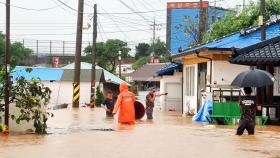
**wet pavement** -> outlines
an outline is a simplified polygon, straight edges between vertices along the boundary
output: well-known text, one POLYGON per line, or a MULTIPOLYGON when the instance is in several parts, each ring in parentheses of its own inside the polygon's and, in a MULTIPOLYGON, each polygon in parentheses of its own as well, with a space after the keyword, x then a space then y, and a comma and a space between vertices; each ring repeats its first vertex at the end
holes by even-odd
POLYGON ((258 127, 255 136, 234 136, 236 127, 205 125, 191 122, 189 118, 184 118, 173 112, 165 113, 156 111, 154 122, 146 121, 145 117, 142 121, 138 121, 135 126, 118 126, 116 119, 106 119, 104 109, 95 109, 81 108, 78 110, 74 109, 54 110, 55 117, 49 120, 49 124, 48 135, 42 136, 31 134, 12 134, 8 136, 0 136, 0 158, 97 158, 178 158, 182 157, 195 158, 202 158, 206 157, 211 158, 280 158, 280 127, 258 127))

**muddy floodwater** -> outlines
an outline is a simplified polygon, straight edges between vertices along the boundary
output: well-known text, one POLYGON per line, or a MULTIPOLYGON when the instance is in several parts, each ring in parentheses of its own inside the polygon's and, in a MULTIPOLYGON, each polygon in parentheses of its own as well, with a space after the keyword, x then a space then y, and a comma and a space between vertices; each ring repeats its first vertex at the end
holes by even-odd
POLYGON ((79 110, 71 109, 57 110, 53 112, 55 117, 49 120, 48 135, 41 136, 32 134, 12 134, 8 136, 0 136, 0 158, 205 158, 280 158, 280 126, 258 127, 254 136, 235 136, 235 127, 205 125, 197 123, 192 123, 189 118, 184 118, 173 112, 167 113, 156 111, 154 122, 146 121, 145 117, 142 121, 138 121, 135 126, 118 126, 115 119, 106 119, 104 109, 96 109, 80 108, 79 110))

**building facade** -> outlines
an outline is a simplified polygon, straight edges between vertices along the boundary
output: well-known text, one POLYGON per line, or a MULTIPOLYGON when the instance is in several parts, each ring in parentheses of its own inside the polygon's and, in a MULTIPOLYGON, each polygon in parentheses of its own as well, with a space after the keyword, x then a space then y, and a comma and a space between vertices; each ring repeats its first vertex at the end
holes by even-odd
MULTIPOLYGON (((168 48, 172 54, 177 54, 179 51, 179 49, 186 49, 195 42, 198 38, 199 19, 200 9, 200 2, 167 2, 167 34, 166 39, 168 48)), ((210 6, 208 1, 204 1, 202 5, 202 12, 205 16, 203 24, 206 30, 208 30, 211 24, 217 20, 221 19, 225 15, 228 10, 221 8, 210 6)))

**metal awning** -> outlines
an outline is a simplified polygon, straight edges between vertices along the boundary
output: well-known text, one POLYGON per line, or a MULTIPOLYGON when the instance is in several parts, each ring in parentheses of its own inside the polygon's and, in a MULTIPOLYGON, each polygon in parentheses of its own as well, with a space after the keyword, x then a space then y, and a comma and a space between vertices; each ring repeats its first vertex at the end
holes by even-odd
POLYGON ((182 64, 180 63, 172 63, 168 65, 167 66, 162 68, 157 71, 156 70, 156 74, 159 76, 166 75, 171 75, 173 74, 175 70, 179 70, 182 69, 182 64))

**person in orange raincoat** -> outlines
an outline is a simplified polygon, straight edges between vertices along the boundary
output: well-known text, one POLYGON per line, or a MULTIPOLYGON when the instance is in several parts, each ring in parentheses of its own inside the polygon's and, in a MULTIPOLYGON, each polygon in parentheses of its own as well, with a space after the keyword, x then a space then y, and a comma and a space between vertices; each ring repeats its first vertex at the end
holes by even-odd
POLYGON ((118 120, 118 122, 122 124, 134 124, 135 120, 135 111, 134 106, 135 98, 135 94, 129 91, 127 83, 123 82, 122 82, 119 87, 120 93, 118 96, 115 106, 114 105, 113 115, 117 113, 120 108, 118 120))

